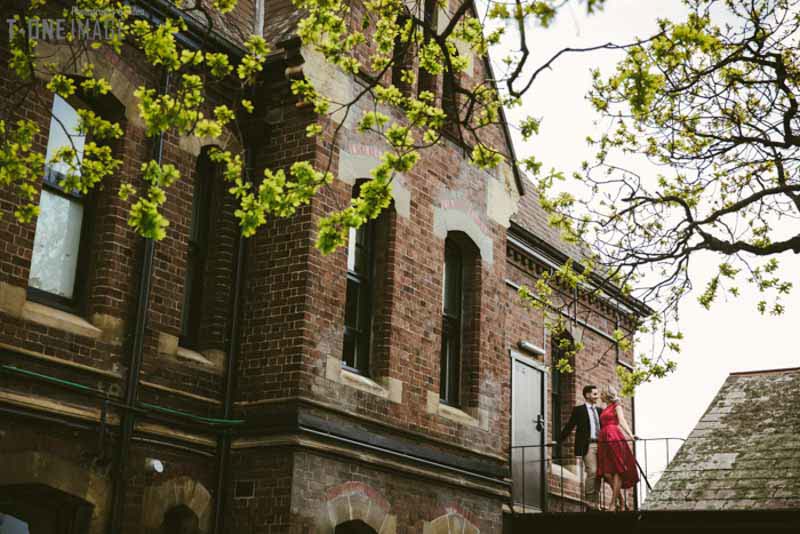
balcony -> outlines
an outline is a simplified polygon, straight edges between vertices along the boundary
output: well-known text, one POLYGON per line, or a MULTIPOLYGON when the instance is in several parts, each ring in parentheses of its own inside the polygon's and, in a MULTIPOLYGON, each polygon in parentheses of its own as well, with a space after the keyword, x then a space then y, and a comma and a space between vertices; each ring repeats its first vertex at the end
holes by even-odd
MULTIPOLYGON (((556 513, 594 511, 592 504, 585 499, 586 482, 583 476, 584 469, 582 458, 569 455, 556 456, 556 449, 552 444, 515 446, 511 448, 513 513, 556 513)), ((681 438, 648 438, 627 442, 635 457, 640 480, 633 489, 627 490, 626 502, 630 511, 640 511, 648 494, 685 440, 681 438)), ((603 482, 599 497, 600 509, 613 509, 610 487, 603 482)))
POLYGON ((617 512, 605 511, 613 510, 610 487, 603 482, 599 498, 599 511, 586 499, 581 458, 572 456, 555 456, 553 445, 533 446, 516 446, 511 448, 512 480, 512 498, 504 518, 504 534, 531 534, 537 532, 598 532, 613 531, 619 534, 673 531, 690 532, 763 533, 800 532, 800 509, 705 510, 679 509, 656 509, 646 499, 663 475, 665 480, 674 475, 668 467, 687 440, 679 438, 649 438, 627 442, 636 459, 639 481, 627 494, 628 510, 617 512))

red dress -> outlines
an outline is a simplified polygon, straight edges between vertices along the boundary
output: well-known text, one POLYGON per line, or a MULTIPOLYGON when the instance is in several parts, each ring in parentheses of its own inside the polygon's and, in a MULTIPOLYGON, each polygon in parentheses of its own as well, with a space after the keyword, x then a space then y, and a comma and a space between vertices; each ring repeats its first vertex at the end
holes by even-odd
POLYGON ((601 426, 598 436, 597 459, 597 477, 601 478, 606 474, 620 473, 622 477, 622 488, 626 489, 635 486, 639 479, 635 459, 626 438, 620 428, 616 412, 617 403, 612 403, 601 412, 600 418, 601 426))

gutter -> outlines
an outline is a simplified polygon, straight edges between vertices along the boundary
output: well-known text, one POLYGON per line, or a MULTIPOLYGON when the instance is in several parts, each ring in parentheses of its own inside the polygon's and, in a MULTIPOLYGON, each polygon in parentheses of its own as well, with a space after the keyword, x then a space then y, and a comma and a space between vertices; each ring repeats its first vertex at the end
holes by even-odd
MULTIPOLYGON (((231 308, 231 321, 228 350, 226 356, 226 374, 222 416, 224 420, 230 420, 233 411, 240 343, 240 328, 242 289, 245 273, 245 257, 247 241, 240 232, 238 243, 233 289, 234 293, 231 308)), ((226 429, 218 435, 217 456, 217 472, 214 515, 212 534, 222 534, 227 501, 226 492, 230 462, 231 438, 230 429, 226 429)), ((253 150, 250 146, 245 157, 246 163, 245 170, 246 178, 253 165, 253 150)))
MULTIPOLYGON (((143 357, 149 299, 152 283, 153 262, 155 253, 155 240, 145 238, 143 260, 141 268, 130 363, 127 375, 124 403, 126 407, 133 407, 138 396, 139 380, 143 357)), ((125 410, 122 415, 120 438, 114 467, 111 511, 109 521, 109 534, 120 533, 123 520, 127 479, 126 474, 130 446, 135 424, 135 414, 133 410, 125 410)), ((162 132, 155 140, 153 146, 153 158, 160 165, 163 159, 164 136, 162 132)), ((164 71, 158 94, 163 95, 169 91, 170 77, 169 71, 164 71)))

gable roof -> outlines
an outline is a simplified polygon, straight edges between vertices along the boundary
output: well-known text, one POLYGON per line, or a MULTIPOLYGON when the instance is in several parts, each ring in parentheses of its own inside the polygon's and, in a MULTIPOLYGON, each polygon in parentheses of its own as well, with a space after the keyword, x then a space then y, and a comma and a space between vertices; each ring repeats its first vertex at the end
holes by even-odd
POLYGON ((800 368, 730 374, 709 407, 646 500, 645 508, 655 510, 764 510, 800 508, 800 368))

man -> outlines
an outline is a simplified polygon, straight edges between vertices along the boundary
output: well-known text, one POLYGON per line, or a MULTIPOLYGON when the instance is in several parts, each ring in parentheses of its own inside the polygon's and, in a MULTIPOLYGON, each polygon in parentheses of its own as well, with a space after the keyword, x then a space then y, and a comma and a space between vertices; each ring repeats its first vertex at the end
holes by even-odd
POLYGON ((596 385, 586 385, 583 389, 585 404, 574 407, 570 418, 560 433, 559 442, 564 442, 572 430, 577 427, 575 439, 575 457, 582 457, 584 470, 586 479, 585 484, 585 493, 586 501, 593 507, 597 507, 599 494, 596 482, 597 462, 597 437, 601 426, 600 421, 600 410, 596 405, 599 395, 599 391, 596 385))

